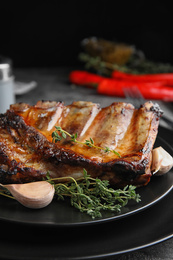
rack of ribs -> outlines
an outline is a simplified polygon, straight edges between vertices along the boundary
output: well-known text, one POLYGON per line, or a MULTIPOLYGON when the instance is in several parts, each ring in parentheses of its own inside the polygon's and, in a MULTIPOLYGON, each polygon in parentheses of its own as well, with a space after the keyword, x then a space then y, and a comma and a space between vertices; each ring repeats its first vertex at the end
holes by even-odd
POLYGON ((162 113, 158 105, 148 101, 137 110, 132 104, 120 102, 116 102, 105 108, 101 108, 99 104, 91 103, 93 102, 78 101, 66 106, 62 102, 48 101, 38 101, 36 105, 32 106, 28 104, 22 103, 11 105, 9 110, 4 114, 0 114, 0 183, 21 183, 42 180, 49 171, 50 177, 58 177, 71 176, 75 178, 82 177, 84 168, 94 178, 104 179, 109 180, 111 184, 121 187, 132 184, 137 186, 141 186, 145 185, 149 182, 152 175, 150 168, 152 159, 152 150, 158 131, 159 119, 162 113), (63 139, 56 143, 52 141, 52 134, 55 130, 55 126, 59 126, 63 129, 71 134, 77 133, 79 142, 83 142, 91 138, 93 139, 96 146, 109 148, 117 151, 121 157, 115 154, 75 143, 67 139, 63 139))

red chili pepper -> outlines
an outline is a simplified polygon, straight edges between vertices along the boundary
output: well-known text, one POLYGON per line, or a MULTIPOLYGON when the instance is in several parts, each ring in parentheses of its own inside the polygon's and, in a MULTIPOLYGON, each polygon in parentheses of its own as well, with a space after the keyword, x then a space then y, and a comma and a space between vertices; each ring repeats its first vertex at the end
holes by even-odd
POLYGON ((173 73, 168 73, 152 74, 138 75, 126 73, 119 71, 113 71, 111 76, 116 79, 119 80, 126 80, 136 82, 161 82, 165 85, 169 85, 173 86, 173 73))
POLYGON ((113 79, 103 79, 99 84, 97 88, 97 92, 100 94, 112 96, 115 96, 124 97, 124 93, 123 89, 126 87, 130 87, 137 86, 143 97, 147 99, 160 99, 166 101, 173 101, 173 88, 162 85, 162 87, 158 82, 152 83, 151 83, 143 82, 145 83, 139 82, 135 85, 134 82, 131 82, 117 81, 113 79))
POLYGON ((124 97, 124 88, 137 86, 144 98, 149 99, 159 99, 167 101, 173 101, 173 88, 164 85, 163 82, 159 81, 149 82, 142 81, 136 82, 132 80, 122 80, 103 77, 96 74, 77 70, 79 71, 72 71, 69 76, 69 78, 70 82, 78 85, 90 87, 97 87, 97 93, 111 96, 115 96, 124 97))
POLYGON ((97 87, 97 85, 105 78, 103 77, 93 73, 88 73, 90 72, 75 70, 77 71, 72 71, 69 76, 69 79, 71 83, 78 85, 82 85, 90 87, 97 87))

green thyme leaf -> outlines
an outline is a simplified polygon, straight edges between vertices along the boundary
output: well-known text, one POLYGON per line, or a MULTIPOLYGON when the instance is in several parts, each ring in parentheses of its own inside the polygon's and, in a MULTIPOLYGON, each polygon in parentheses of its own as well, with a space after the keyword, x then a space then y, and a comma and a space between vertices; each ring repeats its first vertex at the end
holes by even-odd
POLYGON ((73 135, 71 135, 71 140, 72 142, 76 142, 76 141, 78 134, 76 133, 73 135))
POLYGON ((65 139, 66 139, 66 135, 63 131, 62 133, 62 137, 65 139))
POLYGON ((90 143, 93 144, 94 144, 94 142, 92 138, 90 136, 90 143))
MULTIPOLYGON (((107 147, 104 149, 105 153, 110 152, 110 148, 108 147, 107 147)), ((113 152, 114 152, 114 151, 113 150, 113 152)))
POLYGON ((111 151, 119 157, 121 157, 119 153, 117 151, 113 150, 111 151))

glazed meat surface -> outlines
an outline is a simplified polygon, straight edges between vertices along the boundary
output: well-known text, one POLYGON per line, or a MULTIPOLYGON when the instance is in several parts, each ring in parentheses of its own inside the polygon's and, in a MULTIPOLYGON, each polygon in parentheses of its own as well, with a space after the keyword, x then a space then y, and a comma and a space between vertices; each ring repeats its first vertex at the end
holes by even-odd
POLYGON ((109 180, 111 183, 121 187, 129 184, 133 184, 139 186, 145 185, 150 181, 151 175, 150 167, 151 163, 151 153, 157 135, 159 119, 162 113, 158 105, 151 102, 147 102, 138 109, 135 109, 133 105, 126 103, 114 103, 107 107, 102 108, 97 104, 82 101, 74 102, 70 105, 66 106, 61 102, 47 101, 40 101, 34 106, 22 103, 11 105, 10 109, 4 114, 0 114, 0 183, 20 183, 41 180, 49 172, 51 177, 71 176, 78 179, 83 173, 84 167, 91 176, 109 180), (67 138, 55 143, 52 140, 52 134, 55 130, 55 126, 59 126, 63 129, 71 134, 78 133, 78 141, 83 142, 92 138, 95 145, 103 148, 107 147, 118 152, 121 157, 111 152, 107 153, 105 151, 72 142, 67 138))

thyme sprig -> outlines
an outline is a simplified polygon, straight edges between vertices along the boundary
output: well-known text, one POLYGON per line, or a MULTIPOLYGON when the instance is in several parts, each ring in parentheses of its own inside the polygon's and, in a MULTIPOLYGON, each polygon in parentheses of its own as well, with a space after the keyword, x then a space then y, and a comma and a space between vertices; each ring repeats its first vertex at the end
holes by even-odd
MULTIPOLYGON (((79 60, 85 64, 85 68, 88 70, 89 69, 93 69, 97 72, 107 76, 110 76, 113 70, 119 70, 123 72, 135 74, 145 74, 164 73, 173 72, 173 67, 172 65, 168 63, 154 62, 147 59, 146 59, 144 55, 143 54, 141 58, 140 56, 142 55, 137 54, 133 55, 127 63, 123 65, 119 65, 115 63, 113 63, 107 62, 102 60, 100 56, 95 57, 91 56, 87 53, 84 52, 79 54, 79 60)), ((141 52, 140 50, 138 53, 141 52)))
POLYGON ((101 180, 98 178, 95 179, 89 176, 84 168, 83 171, 83 177, 75 180, 73 177, 50 178, 49 173, 47 175, 47 179, 55 188, 55 194, 58 200, 63 200, 69 196, 72 207, 73 206, 81 212, 86 213, 92 217, 92 219, 102 217, 102 211, 120 212, 122 207, 124 207, 130 200, 134 200, 138 203, 140 200, 140 195, 135 192, 136 187, 132 185, 126 187, 122 189, 114 189, 109 186, 109 181, 105 180, 101 180))
POLYGON ((102 148, 104 147, 96 146, 94 143, 94 141, 90 136, 89 140, 85 140, 85 142, 81 142, 77 140, 78 135, 77 133, 73 134, 71 134, 64 130, 59 126, 55 126, 56 130, 52 133, 52 141, 56 143, 57 143, 57 142, 62 140, 62 138, 66 139, 68 135, 70 137, 70 141, 83 145, 85 145, 91 148, 95 148, 101 150, 102 150, 106 153, 111 152, 118 156, 119 157, 121 157, 119 153, 117 151, 113 150, 112 150, 108 147, 102 148), (60 133, 61 135, 58 134, 60 133))

